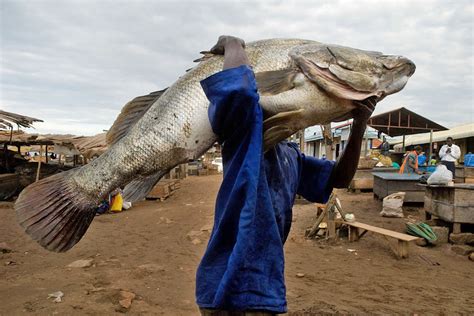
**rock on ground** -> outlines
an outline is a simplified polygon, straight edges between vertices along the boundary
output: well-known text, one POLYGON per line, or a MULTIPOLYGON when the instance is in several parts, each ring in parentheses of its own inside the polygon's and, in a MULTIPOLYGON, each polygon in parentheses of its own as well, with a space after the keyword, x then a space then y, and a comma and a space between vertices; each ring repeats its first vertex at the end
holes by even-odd
POLYGON ((460 233, 456 234, 452 233, 449 237, 450 242, 454 243, 455 244, 474 244, 474 234, 472 233, 460 233))
POLYGON ((5 242, 1 242, 0 245, 0 253, 9 253, 13 251, 13 249, 6 243, 5 242))
POLYGON ((81 259, 73 262, 68 265, 67 266, 67 267, 72 268, 86 268, 92 266, 93 262, 93 259, 81 259))
POLYGON ((447 227, 438 226, 434 226, 432 227, 431 227, 434 233, 436 234, 437 238, 436 242, 433 243, 436 245, 443 244, 448 242, 449 230, 447 227))
POLYGON ((120 297, 119 302, 120 306, 126 309, 129 309, 131 306, 132 302, 136 295, 135 293, 129 291, 123 290, 121 290, 120 293, 120 297))
POLYGON ((423 247, 427 246, 428 243, 427 243, 426 239, 422 238, 418 239, 415 242, 416 245, 423 247))
POLYGON ((150 273, 157 272, 165 271, 165 270, 164 266, 152 263, 147 263, 149 264, 145 264, 138 266, 138 268, 145 271, 150 273))
POLYGON ((468 255, 472 254, 474 251, 474 247, 466 245, 452 245, 451 248, 451 250, 457 254, 465 256, 468 255))
POLYGON ((197 245, 202 243, 202 241, 200 239, 196 238, 194 238, 191 242, 192 244, 197 245))
POLYGON ((203 232, 201 231, 193 231, 195 230, 191 231, 187 234, 187 238, 192 241, 194 239, 199 236, 203 234, 203 232))

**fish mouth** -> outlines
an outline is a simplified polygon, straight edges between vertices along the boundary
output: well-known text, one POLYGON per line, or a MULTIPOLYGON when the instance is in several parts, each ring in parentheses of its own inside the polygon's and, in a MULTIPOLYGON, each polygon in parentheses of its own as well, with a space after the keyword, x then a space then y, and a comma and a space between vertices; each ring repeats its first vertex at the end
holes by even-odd
POLYGON ((398 92, 404 88, 407 83, 409 78, 414 74, 416 69, 416 65, 410 60, 404 57, 398 57, 397 62, 390 70, 392 74, 391 81, 384 90, 378 98, 377 102, 381 100, 387 96, 398 92))

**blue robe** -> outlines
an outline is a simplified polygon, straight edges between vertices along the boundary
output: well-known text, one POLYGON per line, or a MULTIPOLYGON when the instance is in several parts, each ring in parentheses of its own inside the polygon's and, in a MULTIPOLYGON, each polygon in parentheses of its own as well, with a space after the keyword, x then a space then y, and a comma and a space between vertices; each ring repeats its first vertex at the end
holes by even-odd
POLYGON ((216 201, 214 225, 206 251, 197 271, 196 282, 196 291, 197 303, 201 308, 228 310, 261 310, 283 314, 287 310, 286 291, 284 280, 284 258, 283 245, 288 235, 292 220, 292 207, 297 193, 310 201, 325 203, 333 189, 328 183, 334 165, 332 161, 318 159, 301 154, 296 144, 285 142, 278 143, 274 148, 263 154, 262 135, 263 117, 256 85, 254 74, 247 65, 218 72, 200 82, 210 102, 208 114, 213 131, 217 134, 222 145, 222 154, 224 170, 223 179, 216 201))

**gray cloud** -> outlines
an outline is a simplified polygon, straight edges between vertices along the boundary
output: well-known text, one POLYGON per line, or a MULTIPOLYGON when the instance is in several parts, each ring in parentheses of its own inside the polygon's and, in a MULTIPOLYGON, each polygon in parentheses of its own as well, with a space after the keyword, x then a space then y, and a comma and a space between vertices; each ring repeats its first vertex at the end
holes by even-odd
POLYGON ((38 125, 37 131, 92 135, 109 127, 124 104, 133 97, 168 86, 193 65, 192 60, 198 57, 198 52, 213 45, 219 34, 234 34, 248 41, 276 37, 296 37, 407 56, 417 64, 417 71, 403 91, 387 98, 378 105, 377 112, 405 106, 448 127, 474 120, 473 85, 473 27, 474 7, 471 1, 273 1, 248 2, 202 1, 184 1, 179 3, 168 1, 49 1, 1 0, 1 73, 0 108, 41 118, 46 122, 38 125))

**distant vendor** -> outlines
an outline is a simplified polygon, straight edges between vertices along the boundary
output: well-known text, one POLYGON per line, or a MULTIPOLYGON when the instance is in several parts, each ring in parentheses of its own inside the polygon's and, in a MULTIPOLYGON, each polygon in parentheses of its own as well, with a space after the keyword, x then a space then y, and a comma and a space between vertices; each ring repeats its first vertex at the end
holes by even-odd
POLYGON ((417 174, 421 174, 421 173, 418 168, 419 163, 418 162, 418 157, 422 151, 422 149, 420 146, 416 146, 414 151, 408 152, 404 159, 404 160, 399 172, 401 174, 406 173, 411 174, 415 173, 417 174))
POLYGON ((387 156, 389 156, 390 145, 386 139, 385 135, 384 137, 383 135, 383 141, 381 145, 379 147, 380 150, 382 155, 387 156))
POLYGON ((441 163, 445 165, 447 169, 451 171, 453 175, 453 180, 455 176, 455 162, 459 159, 461 154, 460 147, 454 144, 453 139, 452 137, 448 137, 445 145, 442 146, 439 152, 439 155, 441 159, 441 163))

